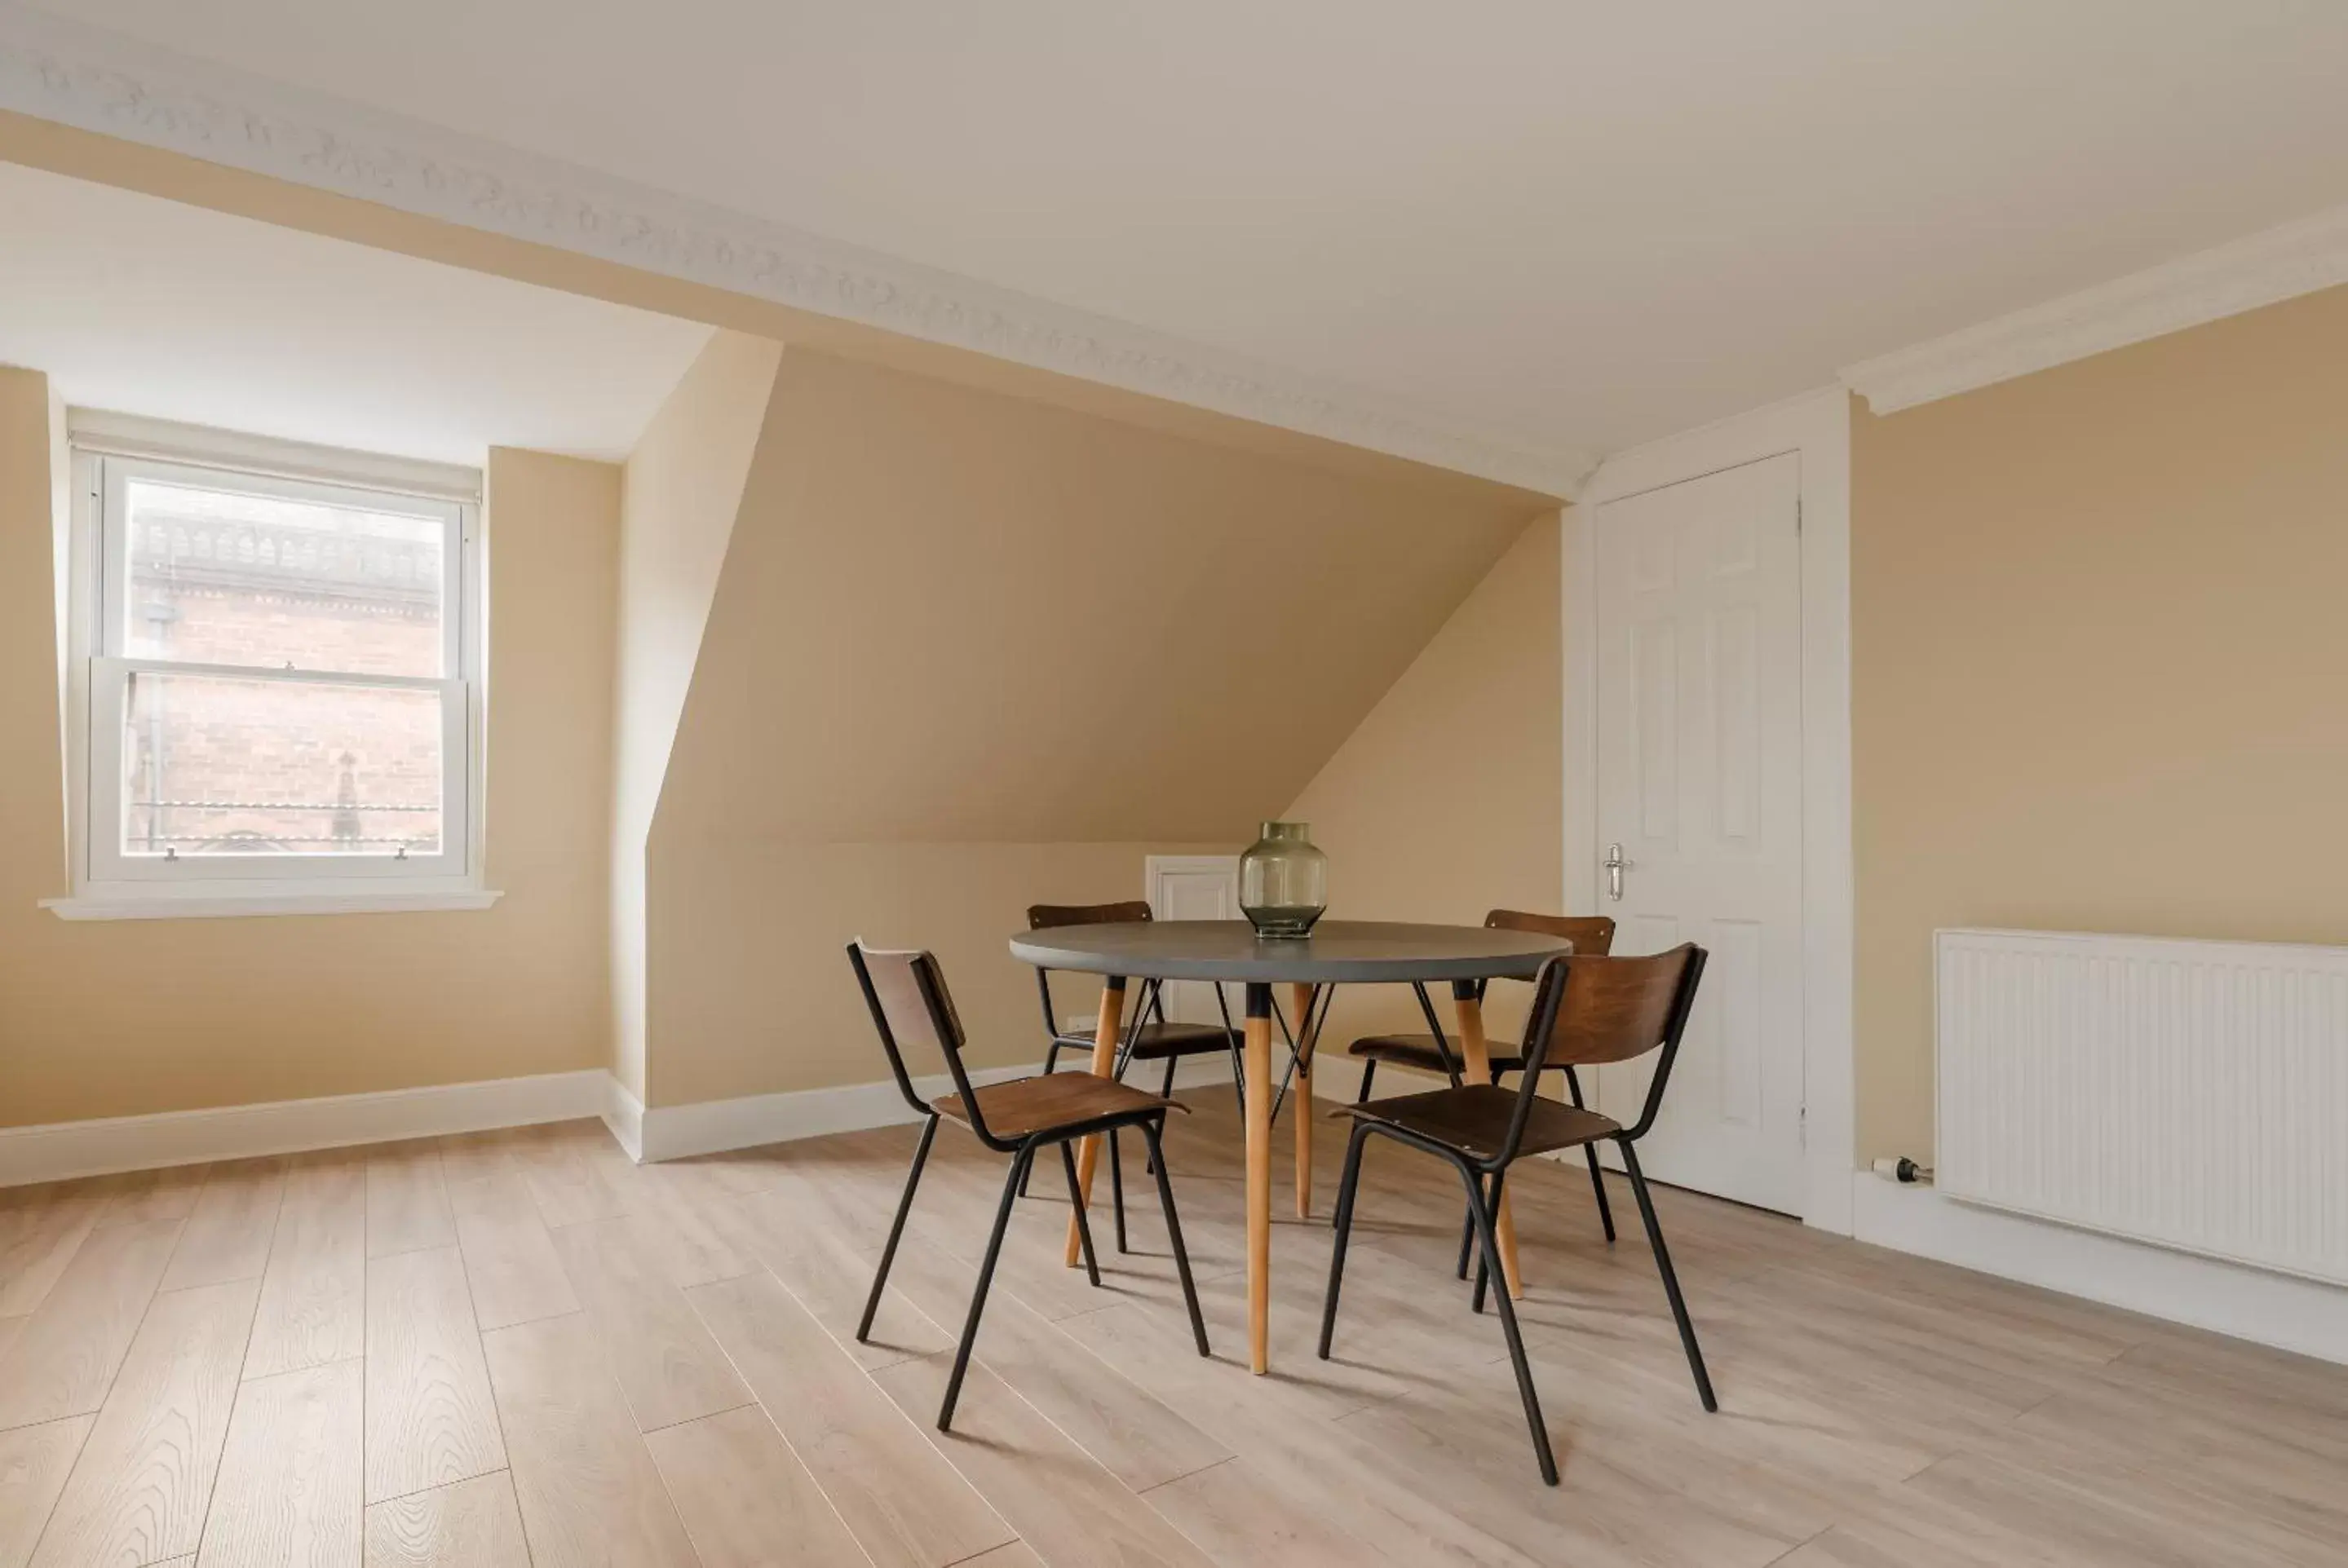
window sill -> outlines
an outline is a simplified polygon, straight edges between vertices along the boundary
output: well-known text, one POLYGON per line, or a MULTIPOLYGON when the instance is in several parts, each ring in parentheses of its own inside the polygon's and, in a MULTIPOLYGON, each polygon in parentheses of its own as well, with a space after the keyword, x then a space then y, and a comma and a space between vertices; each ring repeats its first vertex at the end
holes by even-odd
POLYGON ((41 907, 67 921, 340 915, 377 913, 483 911, 503 897, 499 891, 288 892, 275 889, 266 892, 195 897, 124 897, 111 893, 39 900, 41 907))

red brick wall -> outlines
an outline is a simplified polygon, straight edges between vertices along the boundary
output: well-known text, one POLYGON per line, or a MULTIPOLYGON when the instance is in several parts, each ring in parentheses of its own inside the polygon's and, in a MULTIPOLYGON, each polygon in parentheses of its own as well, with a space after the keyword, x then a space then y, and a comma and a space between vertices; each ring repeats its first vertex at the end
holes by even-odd
MULTIPOLYGON (((173 675, 136 679, 127 720, 125 848, 136 852, 273 848, 294 853, 392 852, 403 842, 418 853, 438 847, 443 729, 438 696, 425 691, 316 686, 173 675), (149 807, 150 801, 218 803, 149 807), (355 810, 341 810, 346 785, 355 810)), ((440 673, 441 630, 437 604, 370 603, 339 595, 304 594, 277 586, 182 585, 142 575, 133 582, 126 641, 133 654, 217 663, 432 676, 440 673)))

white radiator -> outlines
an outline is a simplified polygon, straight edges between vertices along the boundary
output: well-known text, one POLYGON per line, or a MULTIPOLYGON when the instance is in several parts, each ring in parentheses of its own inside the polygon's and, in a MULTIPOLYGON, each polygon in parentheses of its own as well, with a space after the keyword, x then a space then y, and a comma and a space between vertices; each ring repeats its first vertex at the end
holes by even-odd
POLYGON ((1952 1197, 2164 1245, 2327 1281, 2348 1283, 2348 949, 1994 930, 1937 932, 1938 1184, 1952 1197))

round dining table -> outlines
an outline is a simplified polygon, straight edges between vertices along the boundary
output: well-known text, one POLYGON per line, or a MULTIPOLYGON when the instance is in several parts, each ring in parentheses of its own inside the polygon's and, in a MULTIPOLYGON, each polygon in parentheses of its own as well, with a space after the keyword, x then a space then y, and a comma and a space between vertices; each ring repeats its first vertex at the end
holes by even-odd
MULTIPOLYGON (((1094 973, 1105 977, 1090 1071, 1105 1078, 1114 1073, 1128 979, 1210 981, 1241 985, 1245 999, 1242 1061, 1251 1365, 1258 1375, 1269 1370, 1267 1348, 1271 1219, 1271 1136, 1275 1091, 1271 1060, 1273 986, 1289 985, 1294 1011, 1296 1186, 1298 1217, 1310 1214, 1312 1159, 1311 1061, 1317 1033, 1315 1003, 1325 989, 1340 985, 1451 983, 1465 1081, 1488 1081, 1488 1050, 1480 1009, 1481 981, 1497 978, 1531 979, 1549 958, 1570 954, 1570 942, 1539 933, 1447 925, 1323 920, 1304 938, 1262 938, 1245 921, 1154 921, 1066 927, 1020 933, 1010 940, 1013 956, 1039 968, 1094 973)), ((1495 1232, 1510 1296, 1523 1294, 1512 1222, 1504 1194, 1495 1232)), ((1100 1143, 1097 1134, 1082 1142, 1078 1160, 1078 1201, 1087 1204, 1100 1143)), ((1071 1214, 1066 1260, 1074 1268, 1080 1259, 1076 1216, 1071 1214)))

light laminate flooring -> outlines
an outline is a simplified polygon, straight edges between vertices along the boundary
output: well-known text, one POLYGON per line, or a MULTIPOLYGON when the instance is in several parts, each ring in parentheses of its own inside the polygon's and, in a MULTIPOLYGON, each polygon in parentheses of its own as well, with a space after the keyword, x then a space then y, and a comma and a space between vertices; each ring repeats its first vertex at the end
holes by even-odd
POLYGON ((870 1564, 884 1568, 1089 1568, 1095 1564, 1696 1565, 1700 1567, 2348 1564, 2348 1371, 1818 1235, 1788 1221, 1670 1190, 1658 1199, 1723 1404, 1715 1417, 1698 1408, 1627 1189, 1613 1189, 1622 1240, 1605 1244, 1581 1168, 1529 1163, 1510 1184, 1531 1287, 1521 1309, 1563 1484, 1539 1484, 1496 1320, 1471 1316, 1451 1270, 1461 1209, 1455 1177, 1428 1159, 1373 1144, 1334 1360, 1313 1358, 1341 1136, 1322 1136, 1314 1221, 1293 1220, 1282 1119, 1269 1378, 1247 1374, 1240 1130, 1229 1091, 1199 1091, 1169 1129, 1170 1162, 1216 1354, 1196 1357, 1138 1146, 1127 1149, 1130 1253, 1114 1251, 1104 1183, 1095 1203, 1103 1286, 1061 1266, 1065 1193, 1043 1179, 1015 1217, 953 1434, 932 1426, 1004 1169, 954 1126, 943 1128, 870 1344, 850 1337, 913 1140, 905 1127, 639 1168, 592 1122, 529 1129, 0 1191, 0 1568, 229 1564, 870 1564))

